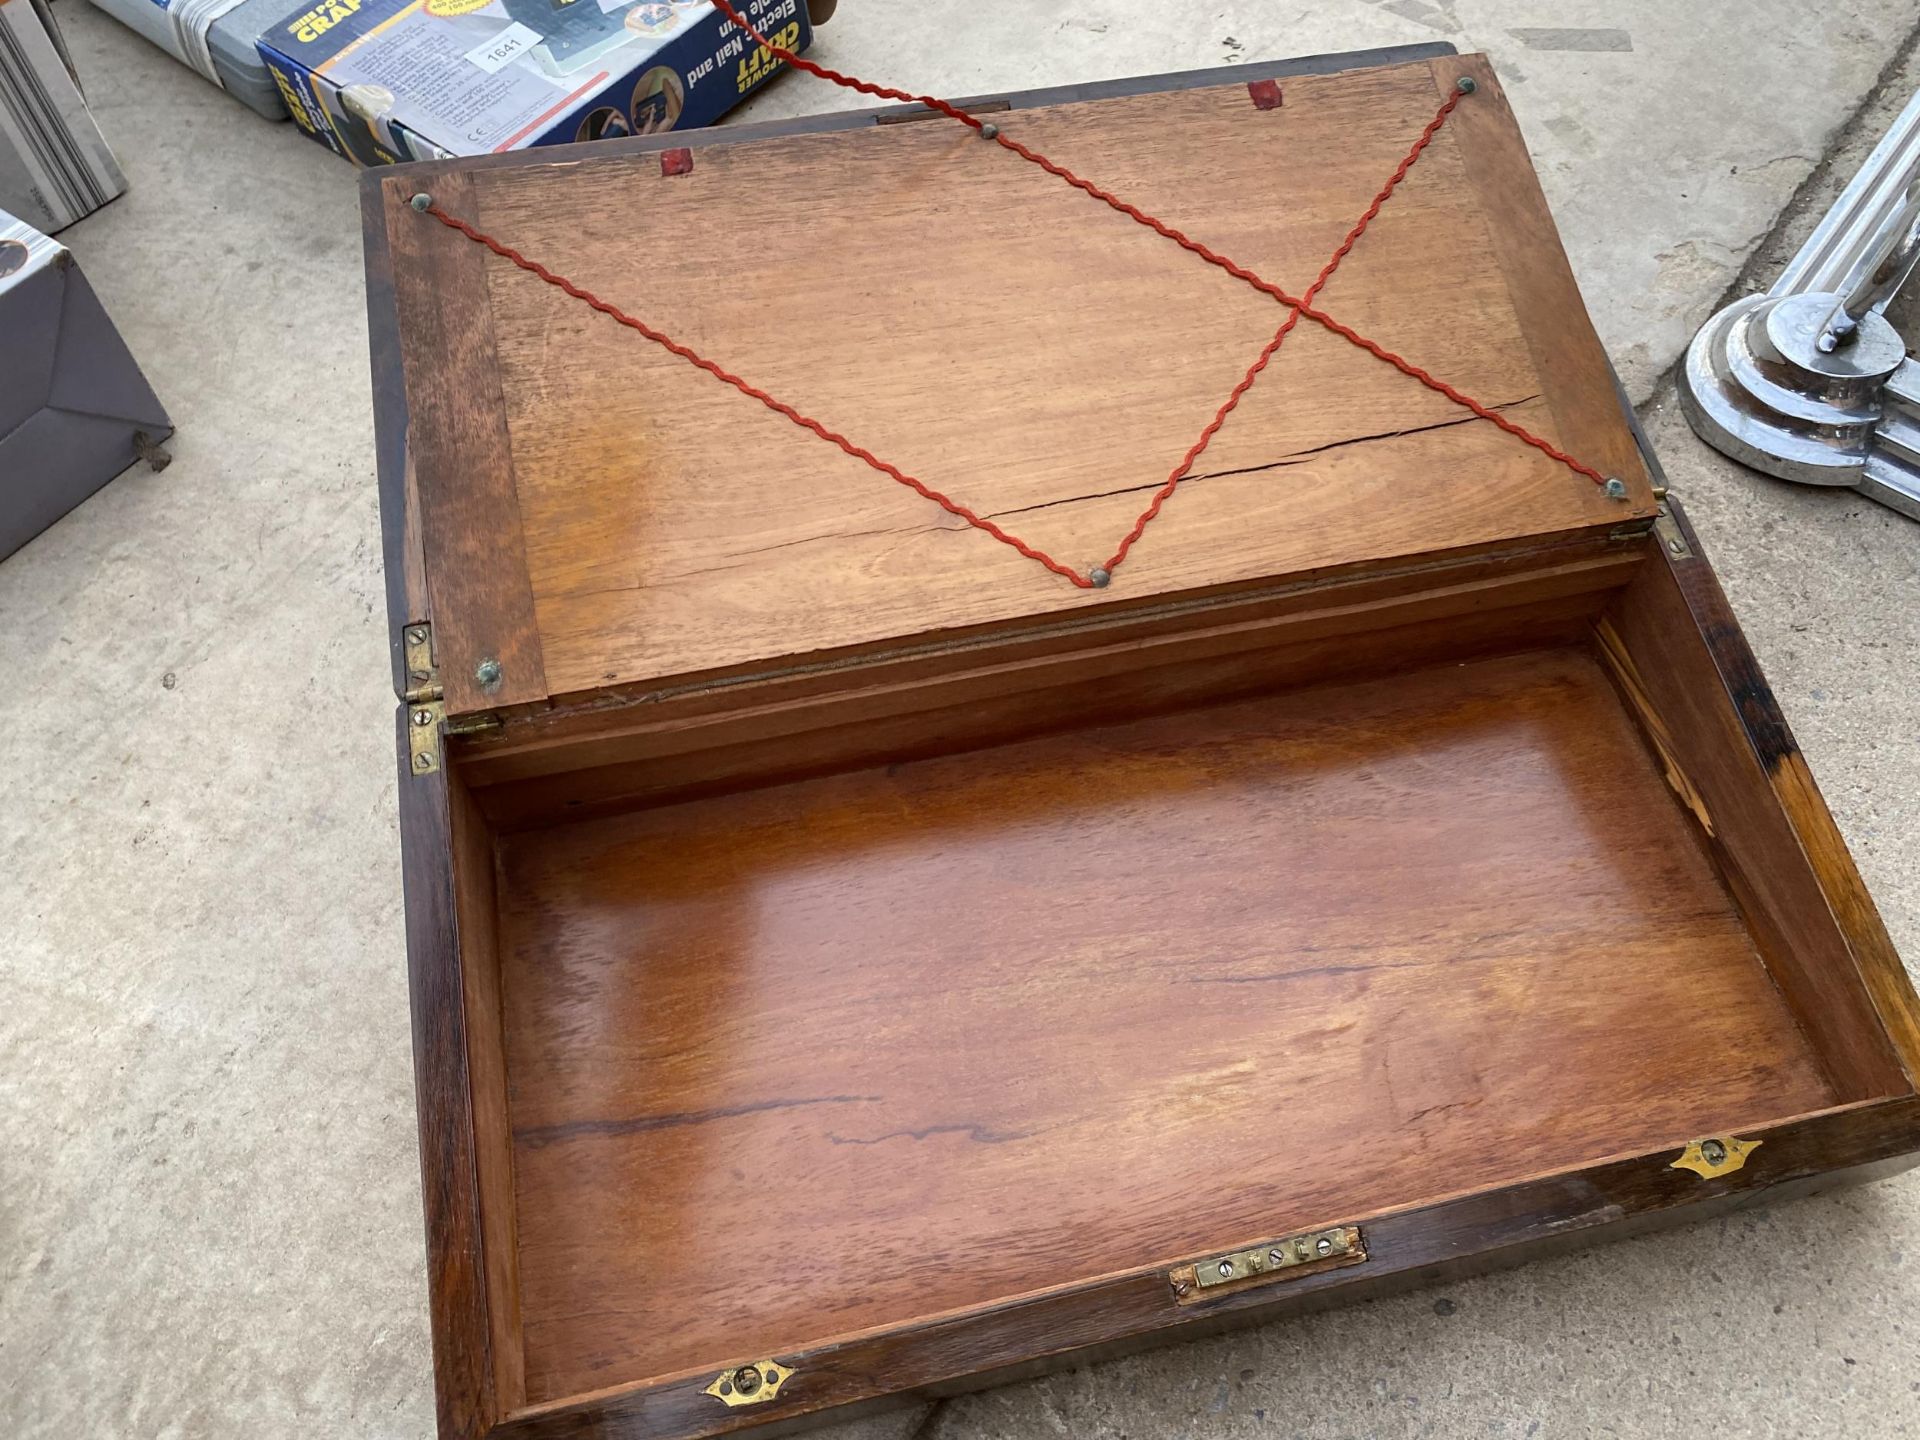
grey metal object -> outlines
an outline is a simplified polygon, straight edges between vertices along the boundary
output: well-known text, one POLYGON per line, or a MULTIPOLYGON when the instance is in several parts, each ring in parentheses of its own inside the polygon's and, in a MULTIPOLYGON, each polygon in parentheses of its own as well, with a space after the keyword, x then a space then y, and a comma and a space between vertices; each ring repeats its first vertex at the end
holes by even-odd
POLYGON ((235 5, 221 0, 91 0, 94 5, 186 65, 196 70, 262 116, 276 120, 287 119, 287 106, 258 44, 264 37, 310 8, 314 0, 241 0, 235 5))
POLYGON ((1688 350, 1680 387, 1683 410, 1698 435, 1724 453, 1771 476, 1806 484, 1850 487, 1920 520, 1920 368, 1906 358, 1906 346, 1884 311, 1920 261, 1920 93, 1916 95, 1770 290, 1729 304, 1703 327, 1688 350))
POLYGON ((171 423, 69 250, 0 210, 0 560, 22 546, 140 459, 159 470, 167 458, 160 444, 172 431, 171 423))

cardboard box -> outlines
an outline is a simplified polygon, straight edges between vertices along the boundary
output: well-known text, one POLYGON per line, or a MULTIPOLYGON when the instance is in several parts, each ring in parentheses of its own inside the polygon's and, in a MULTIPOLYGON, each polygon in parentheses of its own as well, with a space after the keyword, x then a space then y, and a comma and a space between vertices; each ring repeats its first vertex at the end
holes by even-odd
POLYGON ((57 232, 104 205, 124 191, 126 180, 87 108, 46 0, 0 0, 0 206, 43 232, 57 232))
MULTIPOLYGON (((492 152, 709 125, 774 74, 781 63, 703 0, 319 0, 263 37, 260 48, 298 125, 361 166, 492 152)), ((755 24, 780 44, 798 51, 811 44, 811 27, 803 0, 753 0, 745 9, 755 24)))
POLYGON ((158 444, 171 433, 171 422, 68 249, 10 214, 0 213, 0 365, 0 559, 13 552, 142 457, 159 468, 167 461, 158 444))

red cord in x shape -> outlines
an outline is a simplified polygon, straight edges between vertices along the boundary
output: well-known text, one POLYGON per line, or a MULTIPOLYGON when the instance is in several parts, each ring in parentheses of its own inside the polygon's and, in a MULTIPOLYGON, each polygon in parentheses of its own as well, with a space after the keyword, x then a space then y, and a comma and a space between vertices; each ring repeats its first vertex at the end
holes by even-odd
POLYGON ((1445 101, 1305 293, 1298 298, 1102 188, 1084 180, 947 101, 875 85, 829 69, 773 43, 726 0, 712 0, 727 17, 784 62, 859 93, 925 105, 997 141, 1003 147, 1151 229, 1288 306, 1286 318, 1106 562, 1084 575, 888 462, 668 336, 428 201, 423 211, 496 254, 728 384, 1083 589, 1105 585, 1280 348, 1302 314, 1600 485, 1607 478, 1477 401, 1313 307, 1316 298, 1464 96, 1459 88, 1445 101))

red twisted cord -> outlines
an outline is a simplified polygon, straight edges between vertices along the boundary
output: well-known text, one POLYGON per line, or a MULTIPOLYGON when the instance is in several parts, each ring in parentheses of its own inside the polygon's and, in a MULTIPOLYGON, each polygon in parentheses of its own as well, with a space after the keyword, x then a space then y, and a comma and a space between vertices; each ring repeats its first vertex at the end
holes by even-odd
MULTIPOLYGON (((621 309, 430 202, 424 212, 500 257, 598 311, 726 383, 908 488, 1081 588, 1096 588, 1097 582, 862 447, 621 309)), ((1457 93, 1440 109, 1309 288, 1250 367, 1101 569, 1110 577, 1195 464, 1282 345, 1303 312, 1335 272, 1459 102, 1457 93)))
POLYGON ((1305 293, 1298 298, 1102 188, 1084 180, 948 102, 872 84, 837 72, 772 43, 725 0, 712 0, 721 11, 774 54, 793 66, 864 94, 922 104, 990 136, 1006 148, 1286 305, 1290 312, 1107 561, 1088 577, 808 416, 516 250, 429 202, 424 212, 502 258, 620 323, 729 385, 1079 587, 1088 589, 1107 582, 1262 374, 1303 315, 1599 484, 1606 478, 1515 423, 1314 307, 1317 297, 1463 98, 1458 89, 1444 102, 1305 293))
POLYGON ((1081 587, 1092 588, 1093 582, 964 506, 781 401, 658 330, 435 205, 430 204, 422 211, 506 260, 719 379, 967 522, 1081 587))
MULTIPOLYGON (((1104 203, 1385 362, 1397 370, 1599 485, 1604 485, 1608 477, 1410 361, 1384 347, 1248 269, 998 131, 993 138, 1002 147, 1104 203)), ((821 65, 772 41, 729 0, 710 0, 722 14, 783 62, 840 86, 872 96, 922 104, 979 132, 988 123, 947 101, 875 85, 821 65)), ((1438 118, 1442 121, 1460 99, 1457 91, 1438 118)))
POLYGON ((1276 354, 1306 308, 1310 306, 1411 169, 1463 97, 1457 90, 1442 106, 1309 287, 1299 303, 1292 305, 1285 320, 1183 459, 1155 495, 1104 567, 1110 573, 1121 563, 1193 467, 1227 419, 1276 354))

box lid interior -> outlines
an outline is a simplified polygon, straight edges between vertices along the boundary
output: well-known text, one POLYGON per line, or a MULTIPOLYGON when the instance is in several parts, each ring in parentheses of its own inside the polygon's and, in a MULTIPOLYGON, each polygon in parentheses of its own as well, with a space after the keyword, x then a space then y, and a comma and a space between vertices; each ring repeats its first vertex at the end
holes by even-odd
POLYGON ((1076 101, 1041 96, 998 117, 1006 132, 1297 294, 1317 275, 1464 74, 1477 80, 1318 298, 1322 309, 1629 487, 1625 501, 1310 320, 1299 323, 1107 587, 1083 590, 407 203, 415 193, 713 360, 1085 574, 1104 562, 1286 316, 1287 308, 961 126, 938 119, 755 127, 418 167, 369 177, 369 234, 389 251, 406 409, 410 619, 431 619, 450 715, 793 664, 1206 592, 1607 531, 1654 515, 1650 483, 1505 99, 1480 57, 1447 57, 1383 68, 1285 76, 1264 96, 1245 81, 1076 101), (662 163, 662 146, 687 145, 691 166, 662 163))

